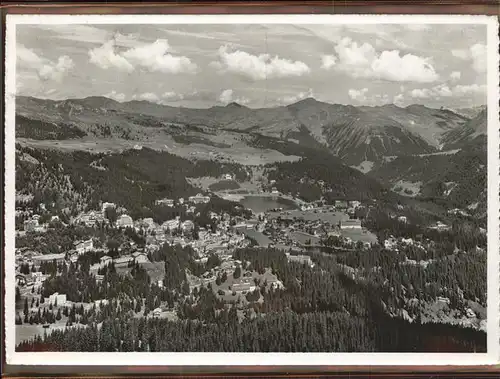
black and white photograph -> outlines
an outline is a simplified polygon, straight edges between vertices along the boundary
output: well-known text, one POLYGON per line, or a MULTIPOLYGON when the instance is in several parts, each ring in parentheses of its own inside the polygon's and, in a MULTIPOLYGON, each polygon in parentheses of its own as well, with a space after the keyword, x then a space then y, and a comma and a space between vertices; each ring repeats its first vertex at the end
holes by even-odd
POLYGON ((94 353, 95 361, 106 364, 126 353, 123 363, 171 356, 170 365, 189 361, 188 357, 168 353, 215 354, 209 363, 237 364, 258 353, 262 361, 304 365, 285 353, 301 353, 305 360, 338 363, 335 353, 351 353, 351 363, 371 354, 403 365, 396 352, 413 362, 413 352, 421 364, 487 362, 498 361, 498 203, 498 23, 496 17, 478 16, 254 16, 47 16, 7 16, 5 216, 6 308, 8 355, 15 363, 62 364, 59 353, 94 353))

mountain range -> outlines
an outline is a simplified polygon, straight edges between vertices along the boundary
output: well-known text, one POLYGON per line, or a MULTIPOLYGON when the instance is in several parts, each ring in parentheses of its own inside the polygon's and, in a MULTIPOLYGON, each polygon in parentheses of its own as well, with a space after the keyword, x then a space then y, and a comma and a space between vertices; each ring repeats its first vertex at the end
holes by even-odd
MULTIPOLYGON (((34 141, 61 140, 59 147, 70 146, 77 150, 82 146, 103 144, 108 147, 139 145, 167 151, 176 155, 197 159, 228 158, 241 164, 259 164, 299 159, 303 148, 325 152, 340 159, 341 162, 375 178, 405 196, 456 197, 461 199, 458 203, 474 207, 474 202, 463 192, 471 185, 463 182, 467 179, 482 183, 485 179, 487 112, 485 107, 456 111, 442 108, 435 109, 420 105, 401 107, 392 104, 374 107, 331 104, 308 98, 287 106, 254 109, 235 103, 203 109, 194 109, 161 105, 145 101, 133 101, 122 103, 103 97, 92 97, 57 101, 25 97, 16 97, 16 136, 21 142, 34 141), (478 178, 461 172, 462 165, 482 176, 478 178), (265 138, 265 145, 257 145, 255 141, 260 137, 265 138)), ((481 188, 470 193, 479 194, 481 188)))
POLYGON ((57 101, 36 99, 29 97, 18 97, 16 105, 17 114, 25 118, 53 124, 54 128, 71 126, 89 134, 105 136, 109 134, 120 137, 120 133, 139 140, 144 136, 144 127, 161 127, 174 133, 180 129, 188 129, 192 127, 210 128, 218 130, 228 130, 246 133, 256 133, 271 137, 303 143, 307 141, 324 146, 351 165, 358 165, 363 162, 380 163, 385 156, 434 153, 440 151, 445 144, 457 143, 473 129, 476 134, 484 134, 486 130, 473 125, 468 117, 446 109, 434 109, 419 105, 412 105, 402 108, 391 104, 375 107, 330 104, 308 98, 287 106, 272 108, 251 109, 236 103, 204 109, 177 108, 144 101, 134 101, 122 103, 103 97, 94 97, 57 101))

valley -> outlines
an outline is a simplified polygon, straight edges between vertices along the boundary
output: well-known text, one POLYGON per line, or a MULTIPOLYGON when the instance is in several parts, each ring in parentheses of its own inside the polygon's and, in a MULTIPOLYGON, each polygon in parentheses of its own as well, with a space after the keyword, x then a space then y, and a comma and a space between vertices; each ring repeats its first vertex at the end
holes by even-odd
MULTIPOLYGON (((336 345, 335 338, 322 340, 322 348, 364 351, 425 351, 437 328, 444 328, 438 337, 462 351, 485 349, 486 191, 486 132, 484 111, 473 118, 444 109, 433 109, 418 105, 361 107, 328 104, 309 98, 285 107, 253 109, 235 103, 204 109, 173 108, 144 101, 121 103, 101 97, 56 101, 18 97, 16 127, 16 256, 18 273, 25 278, 17 312, 20 352, 35 349, 34 325, 53 325, 43 343, 58 341, 62 349, 68 348, 68 338, 92 339, 113 327, 106 314, 116 315, 127 329, 138 333, 139 324, 144 341, 133 349, 182 349, 181 337, 169 343, 173 328, 183 328, 191 322, 203 321, 198 332, 210 339, 226 324, 245 333, 261 327, 283 330, 283 320, 270 315, 278 314, 294 325, 309 325, 313 316, 321 326, 334 324, 332 336, 342 337, 344 328, 366 332, 361 339, 336 345), (53 304, 49 296, 65 293, 65 306, 53 304), (91 248, 80 251, 73 242, 90 240, 91 248), (389 332, 397 345, 384 338, 389 332)), ((214 350, 237 349, 230 340, 210 340, 214 350)), ((109 336, 109 349, 132 349, 131 335, 127 335, 125 348, 109 336)), ((274 349, 274 345, 259 341, 261 349, 274 349)), ((190 345, 192 351, 205 347, 190 345)))

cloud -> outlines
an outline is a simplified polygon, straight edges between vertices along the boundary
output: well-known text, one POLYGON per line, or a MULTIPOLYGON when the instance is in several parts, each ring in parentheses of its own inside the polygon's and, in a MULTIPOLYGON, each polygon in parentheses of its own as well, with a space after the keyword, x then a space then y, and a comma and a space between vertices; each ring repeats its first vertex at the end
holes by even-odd
POLYGON ((125 95, 124 93, 118 93, 114 90, 112 90, 112 91, 104 95, 105 97, 110 98, 119 102, 123 102, 124 101, 126 96, 125 95))
POLYGON ((441 84, 430 88, 418 89, 414 89, 410 92, 410 96, 414 98, 423 99, 431 98, 450 97, 461 97, 475 95, 486 94, 486 85, 479 85, 475 84, 467 85, 458 85, 451 87, 445 84, 441 84))
POLYGON ((161 98, 167 102, 170 102, 179 101, 184 99, 184 95, 170 91, 162 94, 161 98))
POLYGON ((50 62, 43 65, 39 70, 39 74, 42 79, 47 80, 61 81, 64 76, 71 70, 74 68, 74 63, 72 59, 65 55, 58 58, 58 60, 56 64, 50 62))
POLYGON ((333 55, 323 55, 322 57, 322 61, 321 68, 327 70, 328 70, 334 66, 335 66, 337 58, 333 55))
POLYGON ((335 49, 338 56, 338 63, 335 68, 355 78, 375 78, 398 82, 415 82, 426 83, 436 81, 439 77, 432 65, 430 58, 425 58, 411 54, 401 55, 400 51, 396 50, 386 50, 378 54, 373 46, 368 43, 359 44, 348 37, 346 37, 336 44, 335 49))
POLYGON ((232 100, 233 94, 233 90, 231 89, 227 89, 223 91, 219 97, 219 101, 226 104, 231 102, 232 100))
POLYGON ((296 94, 290 95, 285 96, 278 98, 278 102, 286 105, 295 103, 306 98, 313 97, 314 97, 313 91, 311 88, 307 91, 302 91, 296 94))
POLYGON ((414 98, 420 99, 427 98, 431 97, 431 93, 432 93, 431 89, 430 89, 424 88, 426 89, 413 89, 410 93, 410 95, 414 98))
POLYGON ((464 60, 469 59, 469 51, 464 49, 452 49, 451 52, 453 56, 464 60))
POLYGON ((473 69, 478 73, 482 73, 486 72, 486 65, 487 67, 486 61, 487 57, 486 56, 486 45, 478 43, 473 45, 468 49, 452 50, 452 55, 463 60, 471 60, 473 69))
POLYGON ((404 105, 404 101, 405 99, 404 94, 400 94, 402 93, 399 94, 394 96, 393 99, 393 103, 398 106, 400 106, 404 105))
POLYGON ((470 84, 472 85, 457 85, 454 89, 453 93, 459 96, 474 94, 486 94, 487 89, 487 85, 470 84))
POLYGON ((35 68, 39 67, 43 64, 43 60, 32 50, 25 47, 25 46, 21 44, 16 47, 16 56, 18 64, 24 67, 31 68, 35 68))
POLYGON ((211 66, 217 69, 221 72, 230 72, 242 75, 256 81, 272 78, 299 77, 310 73, 310 69, 304 62, 298 61, 294 61, 276 56, 272 57, 268 54, 253 55, 244 51, 238 50, 234 51, 230 51, 228 45, 220 46, 218 51, 219 61, 212 62, 211 66))
POLYGON ((156 103, 160 103, 160 99, 159 96, 154 93, 150 92, 146 92, 138 95, 133 95, 132 99, 137 100, 142 100, 151 102, 156 103))
POLYGON ((453 71, 450 75, 450 79, 455 80, 453 81, 460 80, 461 76, 461 72, 459 71, 453 71))
POLYGON ((371 44, 365 43, 361 45, 349 38, 346 37, 336 44, 335 49, 339 59, 338 69, 344 71, 354 77, 368 77, 372 76, 371 64, 376 58, 376 52, 371 44))
POLYGON ((121 71, 130 72, 134 71, 134 66, 126 59, 122 56, 115 53, 115 44, 114 40, 109 40, 101 46, 97 48, 91 49, 89 52, 90 62, 101 68, 106 70, 111 68, 115 68, 121 71))
POLYGON ((74 61, 67 55, 60 56, 56 62, 50 60, 42 57, 37 54, 32 50, 22 45, 18 45, 16 51, 17 61, 20 66, 31 71, 35 71, 38 77, 43 80, 51 80, 60 82, 64 76, 74 68, 74 61))
POLYGON ((475 71, 479 73, 483 73, 486 72, 487 65, 486 62, 486 45, 480 44, 479 43, 474 45, 470 48, 471 56, 473 63, 473 67, 475 71))
POLYGON ((158 72, 175 74, 184 73, 195 73, 197 70, 197 65, 191 61, 188 57, 182 56, 175 56, 167 52, 171 50, 167 40, 158 39, 153 43, 131 48, 121 53, 116 52, 114 40, 110 40, 99 47, 89 50, 90 62, 103 69, 115 68, 121 71, 132 73, 138 66, 153 72, 158 72))
POLYGON ((250 100, 244 97, 234 97, 234 91, 231 89, 226 89, 221 92, 221 93, 219 97, 219 101, 224 104, 228 104, 232 102, 235 102, 241 104, 248 104, 250 100))
POLYGON ((132 48, 124 52, 122 55, 130 62, 145 68, 152 72, 159 72, 175 74, 184 73, 195 73, 197 70, 197 65, 192 62, 188 57, 182 56, 175 56, 168 53, 171 50, 167 40, 159 39, 154 42, 154 43, 132 48))
POLYGON ((390 103, 395 101, 393 99, 391 102, 391 98, 387 93, 381 94, 374 94, 368 97, 369 89, 367 88, 363 88, 358 90, 354 89, 349 89, 348 94, 353 101, 367 105, 381 105, 390 103))
POLYGON ((350 89, 349 88, 348 94, 351 99, 360 102, 365 102, 367 99, 366 95, 368 91, 368 88, 364 88, 360 90, 350 89))
POLYGON ((373 61, 372 66, 371 66, 374 73, 383 79, 400 82, 401 81, 408 81, 424 83, 434 82, 439 78, 428 58, 424 58, 411 54, 400 56, 400 51, 394 50, 392 51, 383 51, 379 57, 373 61))

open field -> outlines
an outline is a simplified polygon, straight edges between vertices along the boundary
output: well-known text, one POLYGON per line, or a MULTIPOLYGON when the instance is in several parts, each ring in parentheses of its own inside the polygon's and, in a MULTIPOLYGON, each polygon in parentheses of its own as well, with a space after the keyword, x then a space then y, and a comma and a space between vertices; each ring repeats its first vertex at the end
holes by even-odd
POLYGON ((296 232, 292 232, 290 233, 290 237, 291 239, 296 241, 300 244, 302 245, 306 245, 307 243, 305 242, 310 241, 310 245, 315 245, 319 244, 320 238, 316 236, 304 232, 298 231, 296 232))
POLYGON ((307 221, 314 221, 319 220, 324 222, 328 222, 333 225, 333 224, 337 224, 341 221, 349 219, 349 215, 343 212, 320 212, 319 210, 316 212, 309 210, 310 211, 290 210, 292 211, 280 212, 270 212, 269 215, 272 218, 277 218, 279 215, 283 220, 284 218, 291 219, 295 218, 299 219, 302 218, 307 221))
POLYGON ((259 149, 250 146, 231 132, 224 133, 223 139, 219 141, 220 135, 214 136, 209 134, 210 140, 216 139, 209 144, 191 143, 187 144, 175 142, 173 137, 164 133, 160 134, 155 130, 156 134, 145 139, 135 140, 128 140, 116 138, 98 138, 87 137, 79 139, 59 140, 38 140, 22 138, 17 138, 16 143, 26 146, 48 149, 55 149, 65 151, 86 151, 92 153, 117 153, 129 149, 145 147, 156 150, 165 151, 187 159, 196 160, 216 160, 255 166, 282 161, 296 161, 301 158, 297 156, 287 156, 277 151, 269 149, 259 149), (213 143, 224 143, 226 147, 213 146, 213 143))
POLYGON ((39 325, 35 324, 31 325, 28 323, 21 325, 16 325, 16 343, 28 340, 35 337, 35 336, 39 335, 43 336, 45 332, 49 334, 54 330, 61 330, 66 327, 67 317, 62 317, 62 319, 58 321, 54 324, 50 324, 50 328, 43 328, 43 326, 39 324, 39 325))
POLYGON ((364 229, 342 229, 341 233, 343 237, 350 238, 355 242, 361 241, 362 242, 376 243, 377 241, 377 237, 373 233, 368 230, 363 228, 364 229))
POLYGON ((404 196, 413 197, 417 196, 420 192, 421 186, 422 186, 422 182, 412 182, 401 180, 400 180, 392 186, 392 191, 399 193, 399 194, 404 196))

